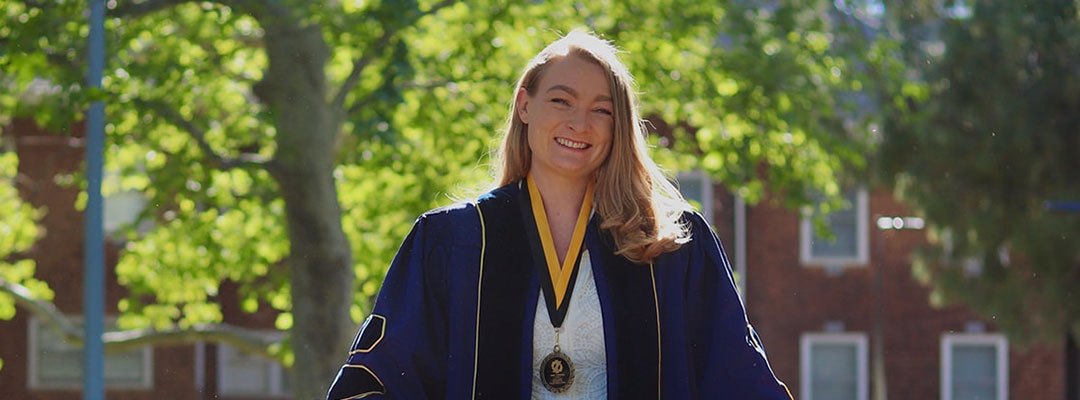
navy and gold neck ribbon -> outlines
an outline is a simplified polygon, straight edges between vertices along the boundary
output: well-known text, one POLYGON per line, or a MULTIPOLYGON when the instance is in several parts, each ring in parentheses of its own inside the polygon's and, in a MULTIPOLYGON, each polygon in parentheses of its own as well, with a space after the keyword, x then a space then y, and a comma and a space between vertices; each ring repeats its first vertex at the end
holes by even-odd
POLYGON ((527 180, 529 202, 522 202, 524 218, 528 226, 527 230, 534 259, 534 264, 537 268, 549 315, 553 327, 557 328, 561 327, 569 306, 581 259, 585 234, 592 208, 594 187, 591 182, 588 186, 581 206, 566 256, 560 265, 557 253, 540 192, 530 174, 527 180))

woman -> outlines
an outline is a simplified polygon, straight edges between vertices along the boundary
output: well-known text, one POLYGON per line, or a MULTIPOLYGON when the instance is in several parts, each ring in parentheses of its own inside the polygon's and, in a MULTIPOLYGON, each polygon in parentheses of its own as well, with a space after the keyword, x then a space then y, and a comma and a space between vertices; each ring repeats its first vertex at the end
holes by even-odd
POLYGON ((327 397, 331 399, 385 398, 658 398, 791 399, 786 387, 773 376, 757 336, 748 323, 720 243, 701 216, 693 212, 647 154, 644 133, 636 107, 632 79, 613 45, 577 30, 549 45, 531 61, 518 83, 498 167, 498 188, 470 203, 430 211, 419 218, 391 265, 371 316, 365 321, 327 397))

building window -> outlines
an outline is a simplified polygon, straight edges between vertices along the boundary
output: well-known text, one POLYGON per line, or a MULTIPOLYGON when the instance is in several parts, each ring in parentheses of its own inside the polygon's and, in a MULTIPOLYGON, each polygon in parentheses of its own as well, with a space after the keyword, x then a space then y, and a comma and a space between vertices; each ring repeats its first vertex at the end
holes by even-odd
MULTIPOLYGON (((115 171, 106 171, 104 178, 103 186, 110 188, 110 192, 103 197, 102 209, 103 213, 103 230, 107 236, 116 240, 124 241, 124 235, 117 233, 121 228, 135 222, 140 214, 146 206, 147 200, 144 193, 132 189, 122 190, 114 189, 120 187, 121 178, 119 172, 115 171)), ((139 232, 146 233, 152 226, 152 221, 145 221, 137 227, 139 232)))
MULTIPOLYGON (((28 327, 28 386, 32 389, 81 389, 83 380, 83 349, 66 342, 61 334, 47 326, 36 317, 31 317, 28 327)), ((148 346, 141 349, 114 354, 106 353, 104 361, 105 367, 104 376, 105 386, 110 389, 133 389, 138 390, 151 389, 153 385, 153 350, 148 346)), ((106 329, 115 329, 115 318, 110 317, 106 319, 106 329)))
POLYGON ((287 370, 279 363, 261 356, 242 352, 234 347, 222 343, 217 345, 217 373, 218 395, 223 396, 256 396, 287 397, 291 393, 291 389, 287 370))
POLYGON ((848 206, 841 210, 836 210, 825 216, 826 223, 833 236, 832 240, 821 236, 814 230, 812 216, 804 216, 801 221, 800 238, 800 260, 803 265, 819 265, 829 267, 865 266, 869 259, 869 243, 868 236, 869 212, 868 195, 865 189, 849 190, 843 195, 848 206))
POLYGON ((943 335, 941 342, 941 399, 946 400, 1004 400, 1008 398, 1008 348, 1007 341, 1003 335, 995 334, 952 333, 943 335))
POLYGON ((677 182, 680 193, 687 200, 698 210, 720 238, 722 242, 731 265, 740 298, 745 299, 747 278, 745 256, 746 218, 746 208, 744 199, 732 193, 722 192, 719 198, 715 197, 715 187, 708 174, 700 170, 680 172, 677 176, 677 182), (721 212, 719 216, 714 213, 714 209, 721 208, 721 212))
POLYGON ((862 333, 807 333, 802 335, 800 342, 801 374, 800 379, 801 385, 800 390, 801 398, 808 400, 867 400, 868 394, 867 336, 862 333))
POLYGON ((713 224, 713 186, 711 180, 708 175, 698 169, 692 171, 680 172, 677 176, 678 187, 683 197, 699 208, 699 210, 709 224, 713 224))

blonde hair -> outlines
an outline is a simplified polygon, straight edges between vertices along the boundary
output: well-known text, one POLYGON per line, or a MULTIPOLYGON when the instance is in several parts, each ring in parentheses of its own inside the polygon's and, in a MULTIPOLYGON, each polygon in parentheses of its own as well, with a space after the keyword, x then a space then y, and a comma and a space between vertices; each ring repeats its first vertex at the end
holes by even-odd
MULTIPOLYGON (((580 30, 575 30, 549 45, 531 60, 519 80, 513 93, 523 90, 534 94, 547 66, 557 60, 571 55, 601 66, 606 73, 614 104, 614 131, 610 153, 596 173, 594 207, 602 221, 600 228, 611 233, 615 241, 616 253, 635 263, 650 263, 660 254, 675 250, 689 240, 689 231, 681 220, 683 212, 692 209, 647 153, 644 122, 639 115, 633 79, 628 70, 617 58, 618 50, 609 42, 580 30)), ((531 152, 526 134, 527 126, 520 118, 516 109, 516 103, 512 102, 508 124, 499 150, 495 173, 497 185, 501 186, 522 180, 527 176, 531 163, 531 152)))

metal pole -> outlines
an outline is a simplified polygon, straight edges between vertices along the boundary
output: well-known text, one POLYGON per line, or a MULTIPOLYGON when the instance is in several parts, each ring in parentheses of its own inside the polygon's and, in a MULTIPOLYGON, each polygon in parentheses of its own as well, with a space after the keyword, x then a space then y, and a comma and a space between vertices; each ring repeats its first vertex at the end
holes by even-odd
POLYGON ((874 286, 874 324, 872 334, 872 361, 873 400, 886 400, 888 393, 887 385, 885 341, 885 311, 884 302, 886 298, 884 291, 884 276, 887 265, 887 252, 884 247, 886 239, 885 231, 909 229, 920 230, 924 228, 924 222, 921 218, 911 217, 880 216, 876 220, 877 233, 874 248, 873 272, 874 286))
POLYGON ((877 258, 873 261, 874 295, 873 301, 874 309, 874 324, 872 330, 872 366, 871 364, 873 387, 872 391, 874 400, 887 400, 887 383, 885 370, 884 331, 884 276, 885 258, 883 248, 884 237, 883 230, 878 228, 874 247, 877 258))
MULTIPOLYGON (((86 150, 87 202, 85 212, 84 241, 84 309, 83 400, 104 400, 104 344, 102 339, 104 331, 104 246, 102 197, 101 191, 104 143, 104 104, 100 99, 90 103, 87 113, 86 140, 86 150)), ((101 90, 104 65, 105 42, 104 33, 104 21, 105 5, 104 0, 90 0, 90 26, 89 30, 87 88, 101 90)))

